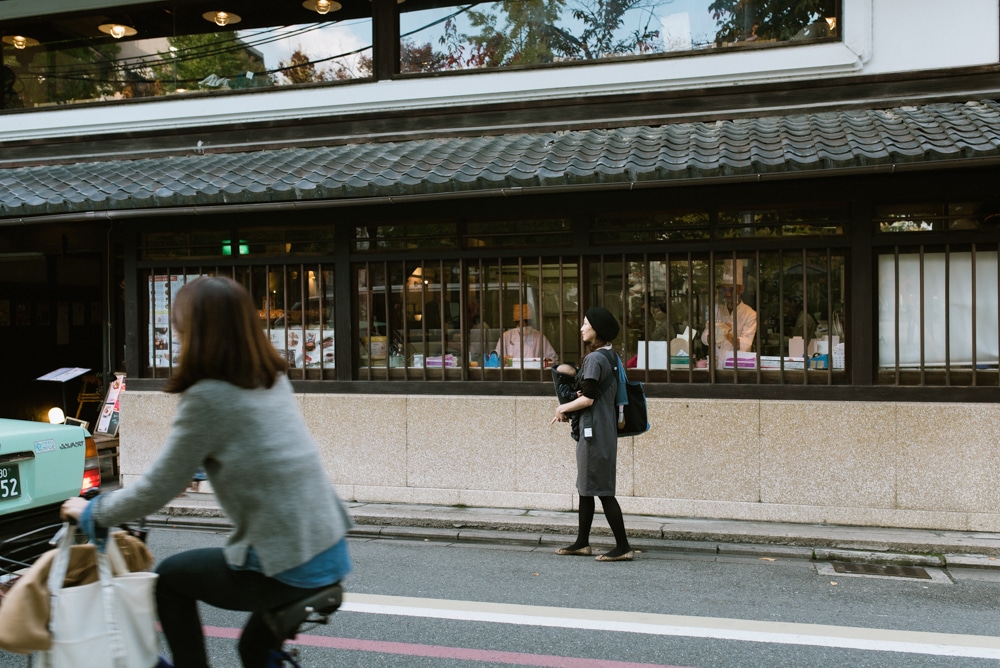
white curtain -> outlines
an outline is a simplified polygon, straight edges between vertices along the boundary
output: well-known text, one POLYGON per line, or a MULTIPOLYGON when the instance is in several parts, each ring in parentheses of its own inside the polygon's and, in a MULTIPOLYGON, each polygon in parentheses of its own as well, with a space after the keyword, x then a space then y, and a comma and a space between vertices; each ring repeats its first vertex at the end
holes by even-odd
POLYGON ((998 361, 998 303, 997 252, 975 252, 975 291, 973 291, 973 254, 969 252, 951 252, 946 266, 946 253, 924 253, 923 258, 923 285, 920 279, 921 256, 916 254, 899 255, 898 260, 899 286, 896 285, 895 255, 883 255, 878 258, 879 340, 879 366, 884 368, 896 366, 896 339, 898 331, 899 345, 899 367, 919 367, 922 341, 925 366, 943 366, 946 361, 946 345, 952 366, 970 366, 973 361, 973 330, 976 338, 975 362, 977 366, 995 366, 998 361), (945 326, 945 305, 949 313, 948 332, 945 326), (924 314, 923 332, 920 327, 921 306, 924 314), (898 330, 896 326, 896 298, 899 302, 898 315, 898 330), (973 304, 975 304, 975 322, 973 322, 973 304), (949 292, 946 296, 946 277, 949 292))

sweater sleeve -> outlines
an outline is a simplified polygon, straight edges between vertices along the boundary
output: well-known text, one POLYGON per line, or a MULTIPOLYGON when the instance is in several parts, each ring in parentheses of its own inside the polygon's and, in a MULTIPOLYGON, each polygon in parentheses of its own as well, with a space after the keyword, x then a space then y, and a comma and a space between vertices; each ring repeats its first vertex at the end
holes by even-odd
POLYGON ((161 452, 146 472, 135 482, 124 488, 100 495, 93 500, 91 515, 98 526, 107 527, 155 513, 185 489, 195 472, 208 454, 208 445, 212 440, 211 431, 213 422, 211 402, 200 396, 196 385, 188 390, 181 396, 173 423, 166 442, 161 452))

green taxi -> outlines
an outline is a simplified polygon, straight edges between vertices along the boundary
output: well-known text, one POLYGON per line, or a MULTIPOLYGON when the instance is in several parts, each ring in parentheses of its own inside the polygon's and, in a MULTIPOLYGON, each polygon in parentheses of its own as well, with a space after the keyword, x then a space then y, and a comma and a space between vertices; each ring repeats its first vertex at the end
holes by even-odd
POLYGON ((91 435, 84 427, 0 418, 0 558, 29 562, 47 547, 47 542, 52 534, 46 530, 59 522, 59 508, 63 501, 91 489, 100 487, 100 470, 97 448, 91 435))

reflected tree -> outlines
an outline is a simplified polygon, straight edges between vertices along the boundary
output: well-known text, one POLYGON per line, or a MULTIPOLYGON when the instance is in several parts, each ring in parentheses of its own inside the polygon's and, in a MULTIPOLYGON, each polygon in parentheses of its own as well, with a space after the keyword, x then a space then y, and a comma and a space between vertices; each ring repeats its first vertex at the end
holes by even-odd
POLYGON ((836 0, 713 0, 708 8, 717 23, 716 43, 751 42, 758 40, 783 41, 797 39, 810 39, 836 35, 836 27, 825 19, 836 17, 836 0))

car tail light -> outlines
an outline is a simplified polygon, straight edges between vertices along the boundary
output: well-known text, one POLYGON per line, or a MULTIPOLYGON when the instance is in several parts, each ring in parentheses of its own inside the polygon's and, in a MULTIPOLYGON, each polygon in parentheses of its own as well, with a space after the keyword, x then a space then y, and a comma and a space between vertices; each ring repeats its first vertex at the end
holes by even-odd
POLYGON ((88 435, 86 439, 85 458, 85 465, 81 489, 81 494, 91 489, 99 489, 101 484, 100 462, 97 447, 93 437, 88 435))

